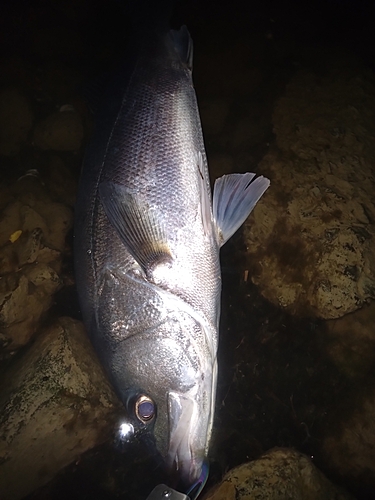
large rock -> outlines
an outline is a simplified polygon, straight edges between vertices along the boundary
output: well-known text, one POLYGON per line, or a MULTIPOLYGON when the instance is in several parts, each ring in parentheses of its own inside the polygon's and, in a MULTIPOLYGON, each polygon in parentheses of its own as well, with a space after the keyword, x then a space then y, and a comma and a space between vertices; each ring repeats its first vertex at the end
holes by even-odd
POLYGON ((371 305, 337 320, 327 321, 325 331, 327 352, 340 374, 340 382, 343 386, 344 397, 338 399, 337 403, 328 414, 319 439, 321 446, 321 453, 326 469, 330 471, 343 481, 350 483, 360 491, 375 491, 375 428, 373 424, 375 417, 375 394, 373 382, 373 375, 375 359, 375 302, 371 305))
POLYGON ((277 500, 281 499, 296 500, 355 500, 352 496, 340 488, 331 483, 314 465, 308 457, 291 449, 273 449, 258 459, 235 468, 227 473, 219 486, 205 496, 203 500, 277 500))
POLYGON ((355 70, 332 69, 328 76, 318 77, 313 73, 302 71, 295 75, 276 107, 273 118, 278 148, 269 151, 259 168, 271 178, 271 186, 254 211, 253 223, 245 226, 246 243, 253 262, 252 278, 268 300, 298 315, 314 315, 327 319, 337 318, 360 308, 370 299, 375 297, 375 180, 373 174, 375 159, 375 123, 373 117, 375 106, 375 87, 372 74, 355 70))
POLYGON ((28 274, 15 273, 2 280, 2 285, 0 289, 0 320, 2 324, 2 347, 8 351, 13 351, 27 344, 34 333, 37 329, 40 319, 50 306, 52 302, 52 293, 58 289, 60 282, 58 275, 54 270, 47 265, 43 264, 38 264, 26 270, 28 274), (35 284, 31 291, 31 284, 35 284))
MULTIPOLYGON (((354 485, 358 491, 374 491, 375 479, 375 456, 374 452, 375 436, 374 420, 375 416, 375 390, 358 389, 358 396, 354 406, 346 405, 337 407, 336 421, 330 426, 322 440, 320 453, 326 468, 339 480, 354 485)), ((351 394, 350 404, 353 405, 354 394, 351 394)))
POLYGON ((362 309, 338 319, 327 321, 325 325, 326 347, 326 351, 336 367, 343 376, 349 380, 356 381, 361 389, 372 386, 371 378, 375 361, 375 301, 368 306, 362 307, 362 309), (366 385, 362 382, 367 381, 366 385))
POLYGON ((0 202, 0 212, 3 217, 0 231, 0 315, 1 331, 0 350, 5 349, 8 353, 25 345, 36 331, 43 316, 52 304, 54 294, 62 284, 60 277, 66 236, 72 225, 72 209, 64 203, 55 202, 40 179, 28 175, 7 188, 0 202))
POLYGON ((73 213, 72 207, 67 205, 67 203, 56 202, 49 191, 49 187, 45 185, 42 178, 32 172, 27 174, 11 185, 5 188, 0 190, 0 209, 2 217, 2 223, 0 229, 0 246, 7 244, 11 239, 12 234, 20 230, 23 232, 30 232, 37 228, 41 228, 43 235, 43 244, 58 251, 63 251, 65 248, 65 241, 66 235, 72 225, 73 213))
POLYGON ((78 458, 83 452, 104 441, 107 436, 106 430, 115 417, 118 407, 117 399, 104 376, 81 323, 70 318, 60 318, 60 320, 39 336, 28 352, 15 363, 3 378, 0 388, 0 499, 5 500, 18 500, 47 482, 62 468, 78 458))

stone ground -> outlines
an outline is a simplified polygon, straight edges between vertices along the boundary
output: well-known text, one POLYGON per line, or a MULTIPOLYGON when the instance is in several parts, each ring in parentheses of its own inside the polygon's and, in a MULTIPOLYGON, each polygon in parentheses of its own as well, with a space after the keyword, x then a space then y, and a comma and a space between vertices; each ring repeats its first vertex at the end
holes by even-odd
MULTIPOLYGON (((269 176, 272 185, 243 228, 222 250, 223 292, 217 404, 208 487, 218 484, 231 468, 250 462, 246 483, 249 491, 253 470, 259 471, 270 449, 281 447, 288 463, 300 463, 331 490, 329 479, 359 500, 372 499, 375 490, 374 377, 375 370, 374 247, 374 51, 371 2, 330 2, 303 4, 262 2, 244 9, 241 2, 182 2, 177 17, 187 24, 194 40, 194 81, 198 97, 212 180, 225 173, 251 171, 269 176)), ((1 406, 0 498, 39 500, 67 498, 145 498, 155 482, 162 481, 159 471, 151 471, 143 451, 135 446, 121 453, 108 437, 121 410, 85 341, 74 285, 72 261, 72 225, 75 194, 84 147, 90 135, 92 118, 84 97, 93 92, 84 85, 109 71, 120 60, 129 30, 116 2, 58 1, 49 4, 36 0, 26 3, 4 1, 0 7, 0 32, 3 54, 0 63, 0 303, 1 406)), ((302 498, 295 488, 290 498, 302 498)))

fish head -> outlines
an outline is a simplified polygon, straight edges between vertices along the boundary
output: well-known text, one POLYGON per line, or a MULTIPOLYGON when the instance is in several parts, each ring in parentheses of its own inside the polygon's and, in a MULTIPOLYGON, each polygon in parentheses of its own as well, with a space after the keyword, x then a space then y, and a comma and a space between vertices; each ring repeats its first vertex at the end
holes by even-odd
POLYGON ((168 318, 165 322, 150 330, 130 337, 124 342, 121 349, 116 349, 116 376, 115 385, 130 417, 132 427, 153 439, 148 439, 162 458, 168 473, 175 481, 187 487, 197 483, 201 475, 204 461, 207 454, 212 427, 216 385, 216 353, 213 354, 205 329, 185 312, 168 318))

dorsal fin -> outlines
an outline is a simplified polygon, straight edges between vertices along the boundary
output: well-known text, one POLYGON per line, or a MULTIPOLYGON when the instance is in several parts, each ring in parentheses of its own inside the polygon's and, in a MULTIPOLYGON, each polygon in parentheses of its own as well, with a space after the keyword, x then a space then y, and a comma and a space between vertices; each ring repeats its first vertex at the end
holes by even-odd
POLYGON ((190 71, 192 71, 193 65, 193 42, 187 28, 184 24, 179 30, 170 30, 169 35, 171 38, 175 49, 178 53, 181 59, 186 65, 190 71))

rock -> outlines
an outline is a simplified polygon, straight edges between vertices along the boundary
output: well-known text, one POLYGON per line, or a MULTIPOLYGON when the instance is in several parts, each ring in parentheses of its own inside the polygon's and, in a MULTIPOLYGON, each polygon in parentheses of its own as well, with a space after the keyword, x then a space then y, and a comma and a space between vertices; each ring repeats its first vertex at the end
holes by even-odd
POLYGON ((0 276, 9 273, 18 271, 24 265, 35 261, 39 255, 42 245, 42 241, 43 233, 41 229, 37 227, 31 231, 26 231, 18 230, 10 234, 10 238, 4 246, 0 248, 0 276), (14 242, 10 240, 14 238, 14 242))
POLYGON ((327 352, 335 365, 344 376, 352 380, 357 379, 361 387, 363 387, 361 381, 372 375, 373 368, 375 361, 375 332, 374 328, 375 320, 375 301, 368 306, 362 307, 362 309, 338 319, 327 321, 325 333, 327 337, 327 352))
POLYGON ((374 425, 375 413, 375 393, 373 388, 357 388, 356 392, 351 394, 345 407, 338 407, 335 413, 335 421, 331 423, 325 435, 321 440, 321 458, 327 469, 334 474, 337 479, 353 485, 360 491, 374 491, 375 477, 375 457, 374 453, 375 433, 374 425))
POLYGON ((21 227, 23 231, 31 232, 38 228, 40 229, 43 235, 43 241, 46 246, 62 251, 65 247, 65 241, 66 235, 72 224, 72 209, 63 204, 53 202, 49 199, 33 199, 30 197, 29 203, 22 206, 21 211, 21 227))
POLYGON ((10 237, 13 233, 21 228, 21 213, 22 203, 18 201, 13 201, 6 205, 1 212, 0 237, 0 247, 4 245, 8 242, 10 237))
POLYGON ((46 247, 44 247, 39 250, 38 255, 38 263, 49 263, 53 268, 56 272, 60 272, 61 264, 61 254, 59 251, 46 247))
POLYGON ((23 231, 13 246, 13 251, 16 251, 17 257, 18 267, 22 267, 23 265, 35 262, 39 254, 42 244, 43 232, 40 227, 36 227, 30 231, 23 231))
POLYGON ((1 280, 0 297, 0 320, 2 327, 2 333, 7 340, 6 345, 7 351, 15 350, 27 344, 37 329, 42 316, 50 307, 53 299, 52 294, 60 287, 60 281, 57 274, 48 266, 44 264, 36 264, 34 267, 24 269, 22 273, 12 273, 1 280), (31 276, 31 280, 27 278, 25 271, 29 272, 31 276))
POLYGON ((30 233, 38 227, 43 234, 43 245, 61 251, 65 249, 65 240, 67 233, 72 226, 73 218, 73 214, 72 209, 64 203, 56 202, 51 196, 48 186, 44 185, 41 179, 26 176, 9 187, 7 191, 11 197, 11 201, 2 207, 0 201, 0 209, 2 214, 4 213, 3 221, 0 232, 0 245, 7 244, 11 235, 15 232, 19 230, 30 233))
POLYGON ((331 483, 314 465, 308 457, 291 449, 272 449, 255 461, 244 464, 228 472, 220 484, 205 496, 203 500, 277 500, 281 499, 298 500, 355 500, 352 496, 340 488, 331 483))
POLYGON ((38 123, 34 130, 34 135, 33 139, 36 146, 43 150, 68 151, 76 151, 80 149, 84 133, 82 121, 78 113, 70 111, 61 111, 63 112, 54 113, 38 123))
POLYGON ((342 481, 352 485, 354 491, 364 492, 373 492, 375 484, 375 458, 374 454, 375 432, 373 423, 375 418, 375 394, 373 382, 373 374, 375 362, 375 302, 372 302, 369 306, 338 319, 326 322, 325 337, 326 351, 339 371, 343 397, 339 398, 336 404, 327 415, 326 420, 318 439, 321 447, 320 454, 320 461, 324 467, 342 481))
POLYGON ((328 76, 317 78, 315 74, 303 71, 296 74, 287 88, 285 96, 279 100, 273 117, 278 147, 270 151, 261 162, 260 169, 271 178, 271 186, 254 211, 255 224, 248 223, 245 228, 245 238, 252 262, 252 279, 259 287, 263 296, 273 303, 297 315, 313 315, 326 319, 338 318, 360 308, 375 296, 375 214, 373 166, 375 162, 375 125, 372 112, 375 106, 375 88, 372 75, 362 70, 362 75, 349 69, 332 71, 328 76))
MULTIPOLYGON (((43 217, 47 226, 47 230, 44 234, 44 242, 47 247, 61 251, 65 250, 65 242, 67 233, 72 226, 72 222, 73 218, 72 209, 64 204, 55 202, 38 200, 35 206, 35 212, 43 217)), ((31 228, 35 223, 32 213, 32 209, 29 209, 23 213, 24 217, 24 226, 27 228, 30 224, 31 228)))
POLYGON ((9 207, 14 209, 20 217, 14 216, 13 220, 9 219, 4 226, 4 235, 8 237, 7 241, 0 249, 0 275, 11 272, 16 271, 26 264, 34 262, 40 257, 40 254, 48 244, 49 250, 58 249, 58 252, 53 253, 55 258, 60 255, 60 251, 64 250, 67 231, 70 229, 72 221, 72 214, 70 209, 62 204, 54 203, 45 203, 39 202, 37 207, 40 212, 42 212, 47 221, 35 210, 26 205, 25 207, 17 202, 9 207), (48 214, 48 207, 50 207, 50 211, 48 214), (14 241, 10 240, 14 237, 14 241), (12 230, 17 227, 18 229, 12 230))
POLYGON ((0 154, 10 156, 18 154, 22 145, 27 139, 33 123, 33 113, 29 101, 25 95, 16 88, 9 88, 0 91, 0 154))
POLYGON ((37 227, 39 229, 41 234, 48 236, 49 228, 44 217, 46 210, 43 205, 48 205, 53 202, 46 202, 31 195, 31 192, 28 202, 22 206, 20 211, 21 215, 22 224, 21 225, 22 231, 30 233, 34 231, 37 227), (41 206, 45 209, 40 211, 41 206), (36 210, 37 207, 39 210, 36 210))
POLYGON ((64 204, 52 201, 40 179, 27 176, 8 187, 8 196, 11 200, 3 208, 0 238, 0 319, 2 330, 2 355, 6 356, 28 343, 36 331, 43 316, 52 305, 53 295, 61 286, 62 253, 65 249, 66 235, 72 224, 72 209, 64 204))
POLYGON ((118 410, 117 399, 104 376, 81 323, 70 318, 60 318, 58 322, 40 335, 27 353, 8 370, 0 387, 0 497, 4 500, 16 500, 22 498, 47 482, 62 468, 78 458, 83 452, 104 441, 107 436, 107 430, 114 420, 118 410))
POLYGON ((36 263, 35 265, 28 267, 25 271, 25 276, 28 278, 29 282, 38 287, 40 291, 43 290, 47 294, 52 295, 58 288, 60 284, 60 280, 58 275, 51 267, 46 264, 42 263, 36 263))

